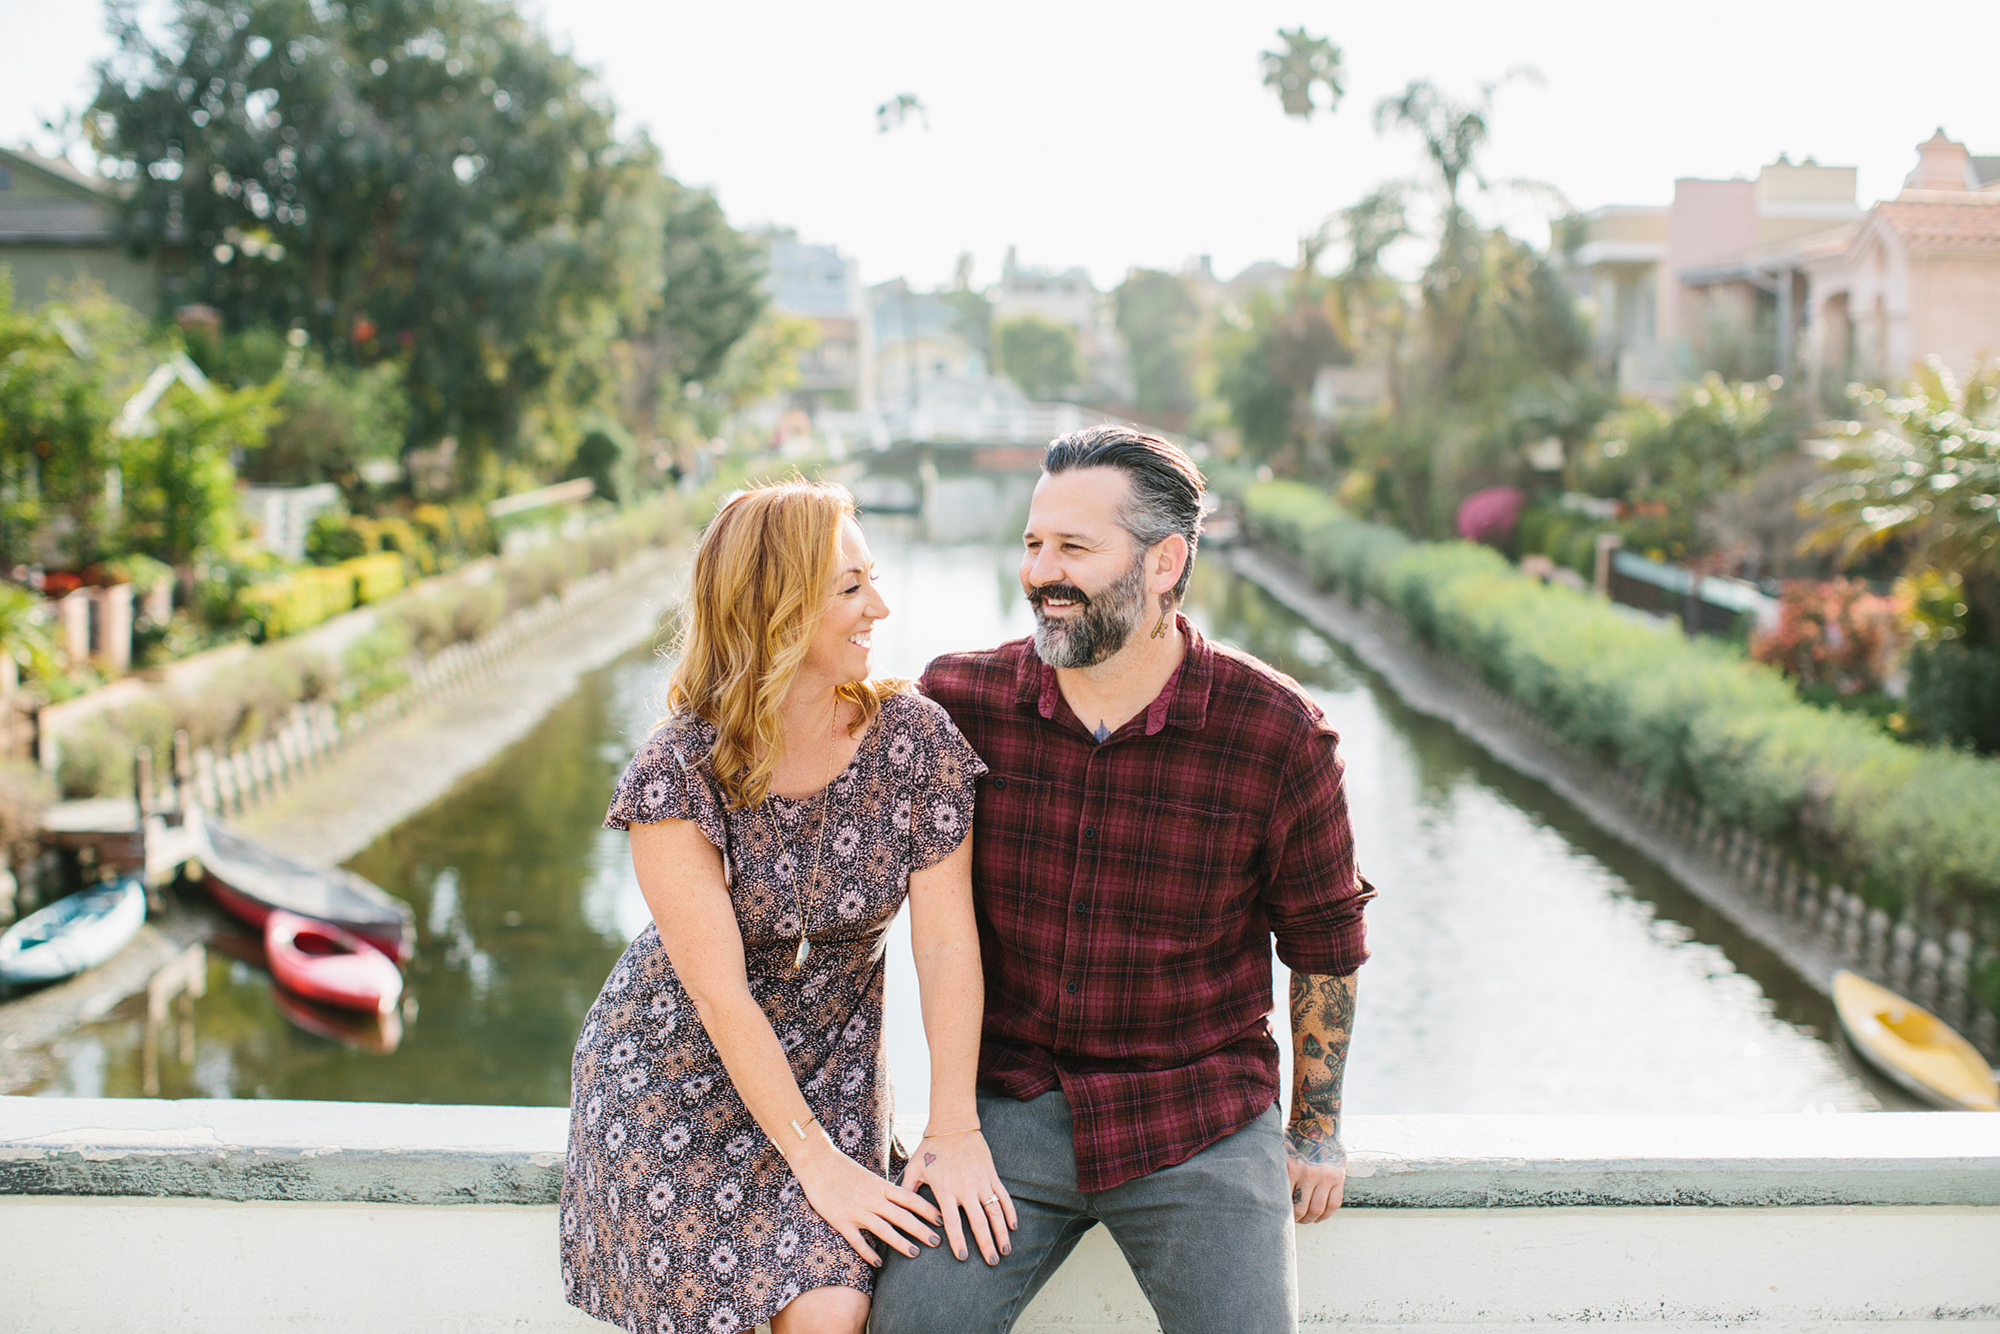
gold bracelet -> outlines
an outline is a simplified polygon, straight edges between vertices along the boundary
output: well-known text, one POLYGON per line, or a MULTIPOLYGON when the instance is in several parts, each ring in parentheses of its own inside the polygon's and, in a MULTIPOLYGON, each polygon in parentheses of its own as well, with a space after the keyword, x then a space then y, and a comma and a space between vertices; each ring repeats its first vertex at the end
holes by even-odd
POLYGON ((949 1132, 937 1133, 928 1132, 923 1136, 924 1140, 939 1138, 950 1137, 967 1133, 974 1133, 980 1131, 983 1127, 976 1125, 969 1128, 949 1132))
POLYGON ((802 1143, 808 1138, 804 1126, 813 1124, 817 1122, 817 1115, 810 1115, 803 1125, 795 1118, 790 1121, 790 1125, 802 1143))

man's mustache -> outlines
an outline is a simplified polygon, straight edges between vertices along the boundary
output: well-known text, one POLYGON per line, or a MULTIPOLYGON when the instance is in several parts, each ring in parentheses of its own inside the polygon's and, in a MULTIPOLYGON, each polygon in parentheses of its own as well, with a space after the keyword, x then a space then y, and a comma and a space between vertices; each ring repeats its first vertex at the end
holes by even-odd
POLYGON ((1088 595, 1074 586, 1064 583, 1037 586, 1027 592, 1026 597, 1033 608, 1039 610, 1047 599, 1055 599, 1073 602, 1079 605, 1088 606, 1091 600, 1088 595))

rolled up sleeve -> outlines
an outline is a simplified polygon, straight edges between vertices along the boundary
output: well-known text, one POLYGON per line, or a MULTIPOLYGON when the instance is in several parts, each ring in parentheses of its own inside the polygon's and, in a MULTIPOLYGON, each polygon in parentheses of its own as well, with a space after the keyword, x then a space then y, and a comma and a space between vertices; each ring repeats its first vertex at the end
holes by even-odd
POLYGON ((1359 872, 1344 786, 1344 762, 1338 753, 1338 737, 1322 720, 1292 753, 1266 833, 1262 898, 1271 925, 1278 957, 1292 971, 1335 976, 1352 975, 1367 958, 1365 908, 1376 892, 1359 872))

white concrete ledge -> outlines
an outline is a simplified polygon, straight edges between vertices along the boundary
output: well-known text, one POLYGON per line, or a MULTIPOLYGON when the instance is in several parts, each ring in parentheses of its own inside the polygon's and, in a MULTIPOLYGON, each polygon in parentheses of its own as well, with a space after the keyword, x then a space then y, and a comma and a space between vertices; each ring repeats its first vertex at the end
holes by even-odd
MULTIPOLYGON (((1349 1205, 1361 1208, 1916 1206, 2000 1207, 2000 1116, 1971 1113, 1742 1116, 1364 1116, 1351 1118, 1349 1205)), ((551 1204, 558 1196, 567 1122, 566 1109, 241 1100, 79 1100, 0 1097, 0 1194, 419 1204, 551 1204)))
MULTIPOLYGON (((1739 1117, 1354 1117, 1350 1208, 1298 1234, 1301 1328, 1340 1325, 1446 1334, 1532 1334, 1617 1319, 1690 1334, 1746 1325, 1764 1334, 1862 1334, 1889 1323, 1950 1321, 1958 1334, 2000 1334, 2000 1116, 1936 1114, 1739 1117)), ((428 1334, 607 1329, 563 1304, 557 1267, 555 1201, 566 1122, 564 1109, 2 1098, 0 1122, 0 1327, 58 1334, 114 1329, 180 1334, 276 1330, 428 1334)), ((1096 1228, 1022 1315, 1017 1334, 1140 1334, 1158 1327, 1114 1240, 1096 1228)))

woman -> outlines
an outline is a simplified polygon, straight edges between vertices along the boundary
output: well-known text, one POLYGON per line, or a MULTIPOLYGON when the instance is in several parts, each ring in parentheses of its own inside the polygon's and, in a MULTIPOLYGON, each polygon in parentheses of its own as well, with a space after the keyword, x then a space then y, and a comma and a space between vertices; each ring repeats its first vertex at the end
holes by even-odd
POLYGON ((986 769, 937 706, 895 682, 868 679, 871 626, 888 615, 848 493, 835 486, 796 481, 749 491, 722 508, 699 543, 666 720, 635 756, 615 791, 605 825, 630 830, 634 869, 655 922, 628 947, 587 1017, 573 1061, 573 1105, 562 1195, 561 1242, 566 1298, 591 1315, 646 1334, 732 1334, 770 1320, 775 1334, 862 1331, 882 1244, 913 1255, 945 1234, 961 1260, 968 1229, 987 1263, 996 1263, 1016 1218, 977 1125, 974 1082, 983 993, 969 871, 974 780, 986 769), (932 1071, 930 1126, 900 1186, 887 1180, 891 1106, 881 1038, 885 935, 906 893, 932 1071))

